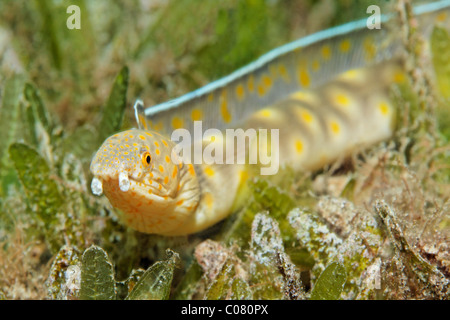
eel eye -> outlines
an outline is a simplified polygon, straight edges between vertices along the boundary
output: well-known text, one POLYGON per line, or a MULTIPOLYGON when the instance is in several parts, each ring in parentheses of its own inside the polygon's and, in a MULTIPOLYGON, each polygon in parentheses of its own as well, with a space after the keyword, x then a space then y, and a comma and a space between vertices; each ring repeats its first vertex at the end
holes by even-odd
POLYGON ((149 165, 151 161, 151 157, 149 152, 145 152, 142 156, 142 164, 143 162, 144 166, 148 166, 149 165))

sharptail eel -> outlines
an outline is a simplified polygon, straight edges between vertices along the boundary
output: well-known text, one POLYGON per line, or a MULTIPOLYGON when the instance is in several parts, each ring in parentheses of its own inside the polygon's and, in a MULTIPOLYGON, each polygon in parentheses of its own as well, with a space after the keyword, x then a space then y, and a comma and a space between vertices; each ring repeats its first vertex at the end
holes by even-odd
MULTIPOLYGON (((176 143, 169 138, 175 129, 184 128, 195 135, 195 122, 201 120, 202 130, 223 130, 230 128, 256 129, 260 128, 279 129, 277 140, 270 134, 270 142, 279 142, 275 150, 272 143, 258 144, 253 140, 245 150, 250 158, 252 148, 268 148, 277 155, 278 166, 288 165, 297 170, 313 170, 363 147, 388 138, 392 135, 395 110, 388 97, 389 86, 404 77, 396 67, 403 48, 400 36, 392 29, 396 19, 382 14, 381 29, 367 29, 366 19, 349 23, 310 35, 271 51, 252 63, 221 79, 176 99, 145 109, 139 101, 135 104, 136 116, 139 128, 117 133, 106 140, 93 158, 90 169, 94 176, 91 187, 96 196, 104 193, 112 205, 123 212, 123 220, 129 226, 142 232, 166 235, 183 235, 198 232, 218 222, 231 213, 240 187, 249 176, 249 164, 226 164, 229 155, 221 155, 226 148, 214 148, 215 163, 192 164, 174 150, 176 143)), ((436 23, 448 28, 450 1, 439 1, 415 7, 414 11, 422 34, 426 39, 436 23)), ((234 153, 233 158, 242 151, 230 144, 228 138, 214 140, 205 134, 202 138, 204 150, 224 141, 234 153)), ((259 159, 262 169, 266 163, 259 159)))

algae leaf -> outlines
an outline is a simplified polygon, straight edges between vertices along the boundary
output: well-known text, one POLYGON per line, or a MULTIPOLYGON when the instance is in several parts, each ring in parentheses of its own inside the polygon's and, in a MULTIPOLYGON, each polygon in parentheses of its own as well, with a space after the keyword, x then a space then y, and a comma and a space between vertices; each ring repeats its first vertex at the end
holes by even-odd
POLYGON ((80 266, 79 252, 77 248, 71 246, 65 245, 60 250, 56 256, 50 268, 49 277, 46 282, 48 289, 48 296, 50 299, 67 300, 77 299, 79 295, 79 274, 80 266))
POLYGON ((104 110, 103 115, 99 127, 99 134, 98 139, 101 144, 106 138, 120 130, 121 125, 123 120, 124 112, 126 105, 126 99, 128 86, 129 76, 129 71, 128 67, 124 66, 116 77, 114 84, 104 110))
POLYGON ((16 176, 8 157, 8 146, 16 140, 18 133, 21 129, 20 117, 21 103, 21 95, 23 91, 24 81, 24 77, 20 75, 14 75, 14 76, 6 80, 3 86, 2 91, 0 113, 0 167, 1 165, 0 176, 1 181, 0 188, 0 194, 6 194, 8 188, 11 183, 18 183, 16 176))
POLYGON ((44 223, 47 229, 56 221, 56 214, 60 211, 63 204, 63 200, 60 194, 55 181, 50 176, 51 173, 48 165, 38 152, 26 145, 21 143, 13 143, 9 148, 10 157, 13 162, 19 177, 25 189, 27 197, 31 204, 37 206, 37 215, 44 223))
POLYGON ((31 104, 31 110, 36 113, 37 116, 50 137, 52 136, 53 124, 49 114, 40 96, 38 90, 34 86, 29 83, 25 83, 24 93, 26 100, 31 104))
POLYGON ((159 261, 157 262, 147 269, 135 286, 126 299, 129 300, 165 300, 169 298, 170 291, 175 267, 179 259, 179 255, 169 249, 166 252, 168 259, 164 261, 159 261))
POLYGON ((109 260, 106 252, 100 247, 93 245, 84 252, 82 257, 81 280, 80 299, 89 300, 111 300, 116 298, 116 290, 113 266, 109 260))
POLYGON ((209 300, 224 300, 228 299, 239 300, 248 300, 253 298, 253 296, 249 284, 239 277, 236 270, 236 262, 232 261, 232 259, 228 259, 223 266, 222 269, 214 281, 208 289, 204 297, 209 300))
POLYGON ((229 259, 224 265, 222 269, 214 281, 209 288, 204 297, 209 300, 214 300, 227 299, 229 289, 230 289, 234 281, 235 276, 235 271, 233 267, 233 263, 229 259))
POLYGON ((5 81, 3 88, 2 106, 0 109, 0 133, 2 137, 0 140, 0 152, 2 159, 6 154, 6 150, 10 144, 14 141, 16 132, 19 125, 20 109, 19 104, 24 85, 24 76, 16 75, 5 81))
POLYGON ((318 279, 312 291, 311 296, 311 300, 338 300, 340 296, 347 278, 347 275, 345 269, 341 264, 334 262, 329 265, 326 268, 321 274, 318 279))
POLYGON ((441 94, 446 98, 450 98, 449 94, 450 84, 450 58, 448 54, 450 47, 450 36, 447 31, 443 28, 435 26, 432 32, 430 40, 431 49, 433 56, 432 61, 436 72, 438 88, 441 94))
POLYGON ((250 286, 247 282, 240 278, 236 278, 232 283, 231 290, 231 299, 234 300, 252 300, 253 298, 253 294, 251 290, 250 286))
POLYGON ((448 140, 450 140, 450 112, 448 107, 448 103, 450 98, 450 56, 448 53, 450 49, 450 36, 446 29, 436 26, 435 26, 431 35, 430 41, 432 53, 432 58, 437 82, 437 86, 444 100, 438 105, 437 114, 437 119, 440 130, 446 138, 448 140))
POLYGON ((277 262, 277 256, 284 254, 284 248, 281 236, 280 228, 278 222, 266 213, 257 213, 252 223, 251 236, 249 258, 251 262, 250 269, 250 282, 253 286, 253 297, 256 299, 281 299, 283 295, 284 280, 277 262))
POLYGON ((421 291, 431 291, 432 294, 439 299, 450 299, 450 291, 449 287, 450 281, 435 265, 431 264, 419 254, 411 244, 407 240, 402 229, 397 220, 396 214, 392 208, 383 200, 378 200, 375 204, 375 210, 382 220, 388 231, 389 236, 394 246, 401 256, 403 261, 402 261, 412 273, 415 278, 421 282, 421 291))
POLYGON ((226 243, 230 244, 234 243, 245 249, 248 245, 249 237, 253 221, 257 213, 268 211, 271 217, 275 219, 280 225, 281 230, 283 230, 283 237, 290 232, 289 226, 286 218, 290 210, 295 207, 295 202, 291 199, 289 195, 277 187, 270 184, 268 181, 260 179, 255 179, 249 183, 249 190, 251 193, 251 200, 244 209, 239 212, 236 218, 225 232, 226 232, 223 237, 226 243))
POLYGON ((191 299, 198 287, 198 283, 202 277, 203 273, 201 266, 200 266, 195 259, 188 268, 183 278, 177 287, 172 297, 176 300, 187 300, 191 299))
POLYGON ((354 196, 356 184, 357 180, 353 177, 351 177, 347 182, 343 190, 342 191, 340 196, 347 199, 351 201, 354 201, 354 196))

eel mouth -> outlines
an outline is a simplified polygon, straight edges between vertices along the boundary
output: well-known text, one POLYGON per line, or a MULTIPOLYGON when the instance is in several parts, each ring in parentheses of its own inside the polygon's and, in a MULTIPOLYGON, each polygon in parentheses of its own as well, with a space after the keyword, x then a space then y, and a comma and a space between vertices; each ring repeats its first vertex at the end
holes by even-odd
MULTIPOLYGON (((123 171, 122 170, 119 174, 118 178, 118 182, 120 190, 124 192, 127 192, 130 188, 131 182, 130 184, 130 179, 127 173, 123 171)), ((99 196, 103 194, 103 182, 96 175, 92 180, 91 185, 91 189, 94 195, 95 195, 99 196)))
MULTIPOLYGON (((131 186, 142 188, 142 183, 129 176, 126 172, 123 171, 119 173, 118 180, 119 189, 123 192, 129 191, 131 186)), ((167 199, 164 195, 167 191, 163 184, 156 182, 151 185, 145 184, 145 187, 148 191, 147 192, 153 196, 151 197, 157 197, 161 199, 167 199)), ((94 176, 91 183, 91 189, 93 194, 100 197, 103 193, 103 183, 101 178, 94 176)))

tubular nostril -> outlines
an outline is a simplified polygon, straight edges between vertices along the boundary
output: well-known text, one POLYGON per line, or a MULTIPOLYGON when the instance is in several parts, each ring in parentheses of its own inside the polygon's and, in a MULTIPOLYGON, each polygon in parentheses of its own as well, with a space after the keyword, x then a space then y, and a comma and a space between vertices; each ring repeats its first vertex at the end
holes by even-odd
POLYGON ((125 192, 129 190, 130 184, 129 178, 127 173, 122 171, 122 172, 119 173, 119 187, 121 191, 125 192))
POLYGON ((102 183, 98 178, 94 177, 91 183, 91 189, 93 193, 93 194, 98 196, 102 195, 103 190, 102 187, 102 183))

